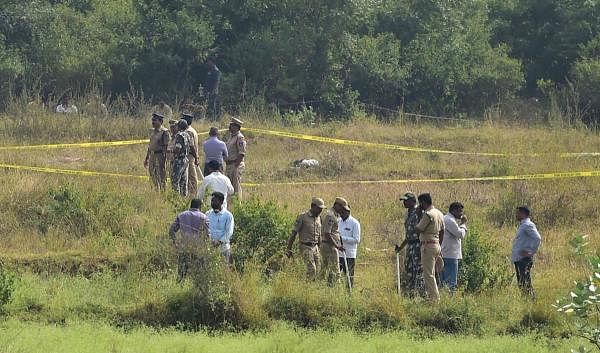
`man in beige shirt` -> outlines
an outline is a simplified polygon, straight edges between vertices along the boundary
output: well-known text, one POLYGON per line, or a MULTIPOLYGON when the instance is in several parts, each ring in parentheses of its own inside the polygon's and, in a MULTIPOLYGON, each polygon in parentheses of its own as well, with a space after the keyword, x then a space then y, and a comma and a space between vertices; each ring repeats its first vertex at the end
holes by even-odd
POLYGON ((321 241, 321 234, 322 228, 320 215, 325 207, 324 201, 319 198, 313 198, 311 204, 310 210, 299 215, 296 220, 294 228, 287 242, 287 256, 291 258, 293 254, 292 249, 296 236, 299 235, 299 251, 306 266, 307 270, 307 277, 311 280, 315 279, 320 270, 321 258, 320 256, 319 245, 321 241))
POLYGON ((156 113, 152 115, 152 129, 150 132, 148 150, 144 162, 144 167, 148 168, 152 184, 160 191, 165 190, 166 182, 166 157, 167 147, 170 140, 170 136, 168 130, 162 126, 164 116, 156 113))
POLYGON ((435 274, 436 270, 436 262, 441 260, 440 256, 441 254, 440 239, 443 238, 444 228, 444 216, 442 212, 435 208, 432 204, 432 199, 429 193, 419 195, 418 200, 420 205, 419 209, 422 213, 421 219, 414 229, 420 234, 421 248, 421 259, 423 270, 423 275, 427 294, 430 300, 434 302, 438 302, 440 298, 435 274))
MULTIPOLYGON (((200 172, 195 160, 192 155, 190 149, 190 153, 188 156, 188 195, 193 195, 194 197, 197 193, 199 180, 204 177, 201 172, 200 172)), ((186 131, 189 135, 191 139, 192 144, 196 153, 199 153, 198 144, 198 134, 196 130, 192 127, 192 123, 194 118, 192 114, 184 113, 181 118, 188 123, 188 127, 186 131)))
POLYGON ((328 210, 326 214, 322 218, 322 239, 320 247, 322 262, 323 277, 327 280, 329 285, 332 286, 339 282, 340 276, 340 268, 338 250, 344 251, 341 241, 339 231, 339 221, 342 210, 350 210, 347 201, 341 197, 337 197, 332 208, 328 210))
MULTIPOLYGON (((227 167, 226 169, 226 173, 232 183, 235 193, 241 202, 242 196, 241 177, 245 169, 246 141, 240 130, 243 123, 240 119, 234 117, 231 120, 229 127, 230 137, 226 144, 228 152, 228 156, 225 162, 227 167)), ((231 204, 229 200, 227 204, 231 204)))

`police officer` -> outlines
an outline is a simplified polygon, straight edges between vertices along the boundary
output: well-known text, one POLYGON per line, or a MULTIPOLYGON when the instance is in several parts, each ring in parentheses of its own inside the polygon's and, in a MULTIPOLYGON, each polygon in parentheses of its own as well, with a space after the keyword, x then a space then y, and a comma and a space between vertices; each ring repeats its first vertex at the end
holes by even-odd
POLYGON ((337 197, 334 202, 333 206, 322 218, 322 240, 320 250, 322 258, 323 276, 327 280, 329 285, 334 285, 339 282, 340 276, 340 265, 339 261, 338 250, 341 252, 345 251, 341 243, 341 240, 339 232, 339 221, 342 210, 350 210, 347 201, 343 198, 337 197))
POLYGON ((192 123, 194 118, 192 114, 184 113, 181 118, 186 121, 188 125, 186 131, 190 136, 193 149, 190 149, 190 153, 188 156, 188 195, 195 195, 197 194, 199 178, 203 177, 200 171, 200 174, 198 170, 198 166, 199 160, 192 155, 192 151, 198 151, 198 134, 196 130, 192 127, 192 123))
POLYGON ((234 117, 231 120, 229 127, 230 137, 227 143, 228 156, 226 160, 226 173, 232 183, 235 193, 240 201, 242 198, 241 177, 245 169, 244 159, 246 154, 246 141, 240 130, 243 123, 240 119, 234 117))
POLYGON ((420 234, 419 238, 421 243, 420 252, 421 250, 421 258, 425 287, 429 300, 433 302, 439 302, 439 292, 436 279, 436 262, 441 262, 441 254, 440 239, 443 239, 444 229, 444 214, 433 206, 430 194, 426 193, 418 196, 418 201, 420 205, 417 212, 422 212, 422 217, 418 224, 415 226, 415 230, 420 234))
POLYGON ((188 155, 196 156, 190 136, 186 131, 188 127, 187 122, 182 119, 177 124, 177 133, 175 136, 175 146, 173 152, 173 160, 171 180, 173 189, 174 190, 184 197, 188 195, 188 168, 189 164, 188 155))
POLYGON ((321 259, 320 255, 319 246, 321 239, 321 234, 322 228, 320 215, 325 207, 324 200, 316 197, 312 199, 310 210, 299 215, 296 220, 294 228, 287 242, 287 256, 291 258, 293 254, 292 249, 296 236, 299 235, 299 251, 302 258, 306 265, 307 271, 307 277, 311 280, 315 279, 320 270, 321 259))
POLYGON ((150 132, 148 150, 144 162, 144 167, 148 168, 152 184, 159 190, 164 190, 166 185, 166 157, 167 147, 170 140, 170 136, 168 130, 162 126, 162 124, 165 116, 155 113, 152 116, 152 128, 150 132))

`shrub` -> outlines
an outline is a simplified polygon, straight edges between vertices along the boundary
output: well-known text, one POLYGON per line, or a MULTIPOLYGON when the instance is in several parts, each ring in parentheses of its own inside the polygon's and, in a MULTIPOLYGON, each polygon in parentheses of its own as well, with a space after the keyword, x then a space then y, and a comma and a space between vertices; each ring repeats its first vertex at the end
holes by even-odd
POLYGON ((0 311, 2 313, 4 305, 8 304, 12 297, 12 295, 15 289, 16 276, 13 272, 8 270, 3 264, 4 263, 0 262, 0 311))
POLYGON ((234 237, 232 241, 235 245, 233 256, 237 268, 243 270, 246 263, 250 260, 263 264, 266 270, 277 270, 280 266, 287 239, 292 228, 293 220, 272 202, 262 203, 258 199, 254 198, 243 201, 245 203, 239 203, 234 206, 235 212, 235 228, 234 237))
POLYGON ((468 292, 476 292, 486 289, 497 289, 507 286, 512 278, 511 273, 505 263, 499 263, 495 260, 502 257, 496 255, 494 246, 481 233, 477 226, 472 226, 467 236, 463 242, 463 259, 459 268, 459 281, 462 287, 468 292))
POLYGON ((437 306, 422 306, 419 310, 415 310, 417 325, 434 328, 443 332, 454 334, 475 334, 482 333, 484 320, 483 314, 478 309, 473 301, 464 297, 463 299, 449 301, 437 306))

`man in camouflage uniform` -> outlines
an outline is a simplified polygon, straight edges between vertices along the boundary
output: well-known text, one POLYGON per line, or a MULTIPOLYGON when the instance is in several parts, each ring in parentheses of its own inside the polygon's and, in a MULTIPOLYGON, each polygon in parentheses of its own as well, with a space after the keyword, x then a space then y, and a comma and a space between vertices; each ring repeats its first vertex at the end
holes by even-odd
MULTIPOLYGON (((230 137, 227 143, 228 156, 225 162, 227 166, 226 171, 227 176, 230 180, 234 188, 235 193, 241 202, 242 196, 241 177, 245 169, 245 165, 244 161, 246 152, 246 141, 240 130, 243 122, 237 118, 232 118, 229 127, 230 137)), ((232 204, 229 201, 228 199, 228 204, 232 204)))
POLYGON ((420 243, 419 236, 415 229, 419 221, 419 217, 417 211, 417 201, 416 196, 412 193, 408 192, 400 197, 407 212, 404 224, 405 230, 405 238, 400 246, 396 245, 396 252, 400 252, 406 246, 405 266, 406 276, 404 283, 405 291, 412 297, 416 295, 425 295, 421 260, 420 243))
POLYGON ((338 228, 339 226, 340 214, 343 209, 349 210, 348 204, 346 200, 340 197, 335 199, 333 207, 327 211, 322 220, 322 240, 320 250, 322 257, 322 263, 323 277, 327 280, 329 285, 332 286, 339 282, 340 276, 340 269, 339 258, 337 250, 344 251, 341 240, 338 228))
POLYGON ((174 190, 184 197, 188 195, 188 167, 189 163, 188 156, 191 152, 194 157, 196 156, 195 151, 193 151, 193 147, 190 136, 186 131, 188 127, 186 120, 180 120, 177 124, 177 133, 175 136, 175 146, 173 152, 173 169, 171 177, 172 186, 174 190))
POLYGON ((170 140, 170 136, 168 130, 162 126, 164 118, 162 115, 156 113, 152 115, 152 129, 150 133, 148 149, 144 162, 144 167, 148 168, 151 180, 154 187, 161 191, 165 190, 166 182, 166 157, 167 147, 170 140))
POLYGON ((308 279, 315 280, 316 277, 320 270, 321 259, 320 255, 319 246, 321 239, 321 233, 322 229, 320 215, 325 207, 324 201, 319 198, 313 198, 311 204, 310 210, 299 215, 296 220, 294 228, 287 242, 287 256, 291 258, 293 254, 292 249, 296 236, 299 235, 299 251, 306 266, 308 279))

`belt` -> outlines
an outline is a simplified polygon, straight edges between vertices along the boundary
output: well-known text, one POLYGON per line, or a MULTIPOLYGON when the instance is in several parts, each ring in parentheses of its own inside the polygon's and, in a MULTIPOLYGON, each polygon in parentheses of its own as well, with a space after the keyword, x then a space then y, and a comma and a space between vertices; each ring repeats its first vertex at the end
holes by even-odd
POLYGON ((437 240, 428 240, 424 241, 421 241, 422 246, 424 244, 439 244, 439 241, 437 240))
POLYGON ((311 247, 314 247, 318 245, 318 243, 308 242, 299 242, 303 245, 311 247))

